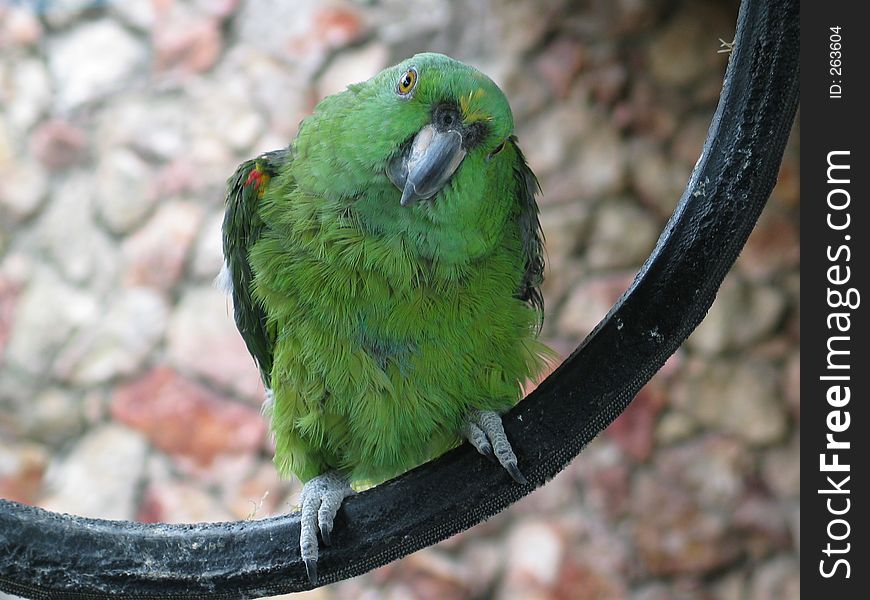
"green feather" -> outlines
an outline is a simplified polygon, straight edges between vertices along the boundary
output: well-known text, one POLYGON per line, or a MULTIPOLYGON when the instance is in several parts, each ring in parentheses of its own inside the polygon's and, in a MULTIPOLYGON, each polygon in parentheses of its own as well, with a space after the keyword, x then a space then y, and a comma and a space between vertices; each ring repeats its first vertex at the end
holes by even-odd
POLYGON ((282 473, 294 473, 304 481, 334 468, 359 481, 379 482, 431 459, 457 443, 464 421, 472 409, 504 411, 520 399, 524 382, 537 378, 550 353, 536 338, 544 309, 539 289, 543 271, 542 245, 535 198, 539 187, 515 141, 510 108, 501 90, 481 72, 441 55, 421 54, 319 103, 313 115, 304 121, 290 151, 261 157, 255 165, 271 176, 262 195, 243 191, 253 164, 245 163, 230 182, 223 245, 233 279, 236 320, 275 397, 270 416, 276 443, 275 461, 282 473), (385 174, 389 163, 430 120, 436 105, 458 106, 473 137, 464 159, 447 184, 432 199, 401 207, 401 193, 385 174), (399 97, 395 83, 412 65, 419 75, 412 97, 399 97))

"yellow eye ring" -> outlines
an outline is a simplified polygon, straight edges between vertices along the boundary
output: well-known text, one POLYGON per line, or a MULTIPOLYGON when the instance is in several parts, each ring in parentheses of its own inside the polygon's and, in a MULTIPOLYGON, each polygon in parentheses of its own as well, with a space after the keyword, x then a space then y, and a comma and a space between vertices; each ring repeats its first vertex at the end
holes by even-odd
POLYGON ((397 83, 396 88, 397 94, 407 97, 414 89, 417 83, 418 77, 417 71, 414 67, 410 67, 400 78, 397 83))

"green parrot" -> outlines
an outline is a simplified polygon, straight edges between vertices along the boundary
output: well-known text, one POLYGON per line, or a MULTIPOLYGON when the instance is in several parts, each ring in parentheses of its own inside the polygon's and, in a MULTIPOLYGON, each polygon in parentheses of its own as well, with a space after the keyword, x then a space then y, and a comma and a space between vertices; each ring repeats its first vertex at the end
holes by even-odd
POLYGON ((258 366, 266 389, 265 411, 275 439, 275 464, 282 475, 294 474, 302 481, 300 550, 310 579, 316 581, 319 530, 323 542, 329 545, 334 517, 344 499, 354 493, 351 484, 376 484, 423 463, 467 439, 483 454, 496 459, 518 483, 526 483, 498 416, 520 400, 524 381, 537 378, 552 353, 536 339, 543 320, 543 248, 536 200, 540 187, 517 145, 510 106, 501 90, 480 71, 441 54, 424 52, 321 101, 288 148, 266 153, 241 165, 229 180, 223 231, 224 267, 218 281, 233 297, 235 322, 258 366))

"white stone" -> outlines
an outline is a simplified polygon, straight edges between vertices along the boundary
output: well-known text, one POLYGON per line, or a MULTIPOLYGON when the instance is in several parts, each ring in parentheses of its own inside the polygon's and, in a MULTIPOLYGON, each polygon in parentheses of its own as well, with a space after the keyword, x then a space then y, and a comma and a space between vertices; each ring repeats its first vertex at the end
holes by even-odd
POLYGON ((148 445, 140 434, 128 428, 108 423, 92 430, 82 438, 65 458, 51 466, 47 475, 50 493, 40 504, 48 510, 73 514, 86 517, 129 520, 135 517, 137 487, 143 476, 148 445))
POLYGON ((135 153, 125 148, 116 148, 101 154, 100 162, 97 168, 96 189, 96 207, 100 218, 113 233, 126 233, 142 223, 157 201, 153 169, 135 153))
POLYGON ((137 371, 163 336, 168 318, 168 307, 160 294, 149 288, 124 289, 117 298, 113 298, 108 311, 95 326, 81 331, 74 337, 57 359, 54 370, 59 376, 79 385, 91 385, 104 382, 115 377, 129 375, 137 371))
POLYGON ((48 50, 49 67, 57 88, 57 103, 60 110, 68 110, 116 91, 122 90, 133 82, 133 76, 137 70, 145 65, 146 57, 145 47, 118 24, 108 18, 79 25, 66 34, 51 39, 48 50))
POLYGON ((37 224, 36 231, 37 243, 56 261, 65 277, 78 283, 88 282, 93 287, 103 290, 113 285, 116 280, 118 269, 117 251, 108 236, 96 226, 92 217, 95 180, 91 174, 81 171, 72 173, 58 184, 47 208, 37 224))
POLYGON ((318 83, 318 95, 323 97, 343 91, 350 84, 364 81, 372 77, 386 67, 389 56, 387 47, 381 43, 375 42, 358 49, 346 51, 338 55, 320 77, 318 83))
POLYGON ((79 289, 66 284, 51 270, 43 267, 38 269, 29 282, 16 308, 14 324, 6 351, 6 360, 12 365, 36 376, 44 376, 48 369, 50 359, 67 340, 74 330, 92 322, 98 316, 98 307, 94 298, 79 289))

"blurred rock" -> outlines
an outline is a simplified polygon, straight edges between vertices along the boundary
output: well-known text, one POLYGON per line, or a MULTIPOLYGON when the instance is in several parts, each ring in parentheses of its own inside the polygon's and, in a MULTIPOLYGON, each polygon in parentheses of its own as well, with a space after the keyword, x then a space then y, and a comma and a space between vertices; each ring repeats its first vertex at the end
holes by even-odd
POLYGON ((644 204, 656 210, 660 216, 667 217, 671 215, 679 200, 687 183, 690 171, 684 167, 667 161, 660 148, 643 140, 636 140, 630 145, 628 166, 632 181, 632 188, 634 192, 644 204))
MULTIPOLYGON (((533 172, 540 178, 554 172, 575 154, 570 150, 575 141, 584 138, 594 118, 586 108, 572 104, 557 107, 521 124, 518 129, 519 143, 533 172)), ((606 147, 601 153, 606 152, 606 147)))
POLYGON ((36 394, 20 399, 25 405, 18 415, 18 420, 24 428, 25 434, 31 439, 57 447, 70 441, 81 435, 86 425, 85 409, 79 395, 67 389, 56 387, 50 387, 36 394))
POLYGON ((17 368, 38 377, 44 376, 50 369, 50 360, 77 328, 93 321, 97 314, 97 303, 89 294, 64 282, 50 270, 42 268, 33 274, 18 302, 11 334, 6 351, 6 360, 17 368))
POLYGON ((674 13, 670 21, 655 37, 649 47, 647 56, 651 73, 661 86, 685 86, 698 80, 709 71, 718 72, 727 61, 727 55, 717 54, 718 38, 731 39, 733 35, 733 18, 717 4, 709 3, 688 4, 685 9, 674 13))
POLYGON ((536 61, 536 66, 541 75, 551 88, 554 96, 561 99, 567 98, 575 78, 579 73, 584 63, 584 45, 578 40, 563 37, 557 39, 542 50, 536 61))
POLYGON ((157 10, 161 3, 149 1, 147 2, 109 2, 107 8, 110 15, 119 19, 125 24, 140 30, 149 31, 153 28, 157 18, 157 10))
POLYGON ((698 573, 719 569, 738 559, 740 555, 739 544, 730 528, 726 517, 717 512, 705 511, 684 491, 644 473, 638 477, 631 495, 635 517, 632 524, 632 534, 645 570, 657 576, 698 573))
POLYGON ((692 349, 711 356, 734 350, 744 349, 753 343, 763 339, 772 332, 781 319, 786 303, 781 292, 773 287, 750 285, 742 281, 735 273, 726 278, 719 290, 715 302, 702 322, 687 340, 688 346, 692 349))
POLYGON ((103 97, 109 93, 118 91, 130 84, 136 71, 145 65, 146 50, 143 44, 129 33, 120 25, 108 18, 83 23, 50 39, 48 46, 48 64, 57 89, 56 104, 59 109, 68 110, 103 97))
POLYGON ((548 2, 531 4, 514 2, 510 0, 497 0, 493 10, 500 16, 498 20, 499 31, 496 35, 502 43, 502 52, 512 56, 520 56, 530 50, 544 38, 554 15, 558 13, 560 2, 548 2))
POLYGON ((189 250, 194 240, 201 222, 203 211, 198 205, 189 202, 178 201, 163 203, 148 222, 124 241, 121 247, 125 265, 124 281, 126 285, 151 287, 163 292, 169 292, 175 285, 183 273, 189 250))
POLYGON ((166 367, 158 367, 138 379, 117 388, 112 401, 111 411, 114 419, 141 432, 158 448, 170 454, 189 455, 202 464, 209 464, 218 454, 253 452, 260 448, 266 433, 265 421, 258 411, 222 396, 166 367))
POLYGON ((254 472, 249 474, 235 485, 224 485, 222 491, 222 497, 225 505, 236 520, 260 519, 289 512, 290 504, 298 502, 298 491, 296 486, 289 481, 280 479, 274 464, 266 463, 257 467, 254 472))
POLYGON ((736 262, 736 267, 753 281, 769 281, 774 273, 798 266, 800 257, 799 233, 796 220, 778 211, 770 210, 763 212, 756 226, 736 262))
MULTIPOLYGON (((191 90, 191 94, 196 100, 198 111, 191 119, 191 133, 202 140, 215 139, 237 152, 249 153, 251 147, 260 135, 264 132, 265 124, 263 117, 258 111, 243 80, 236 80, 220 82, 208 81, 195 86, 191 90)), ((224 175, 228 177, 236 165, 232 164, 224 175)))
POLYGON ((751 557, 765 557, 778 550, 783 552, 791 547, 791 538, 787 516, 780 503, 766 494, 756 492, 747 494, 736 507, 733 516, 733 525, 741 534, 741 543, 751 557))
POLYGON ((6 51, 7 48, 20 48, 32 46, 39 42, 43 33, 43 29, 37 17, 27 6, 8 5, 0 5, 0 50, 6 51))
POLYGON ((585 496, 583 505, 600 513, 610 522, 615 522, 621 516, 625 514, 629 506, 630 466, 621 451, 616 451, 614 447, 604 448, 599 444, 599 451, 578 467, 580 489, 584 490, 585 496))
POLYGON ((19 280, 13 275, 0 270, 0 365, 2 363, 6 346, 10 337, 13 326, 13 319, 18 302, 23 286, 23 282, 19 280))
POLYGON ((241 83, 250 95, 249 102, 265 111, 268 123, 264 127, 267 134, 274 135, 279 141, 273 146, 261 147, 259 151, 271 150, 286 146, 295 134, 300 122, 313 108, 316 94, 312 90, 312 83, 301 68, 285 64, 272 56, 249 46, 236 46, 228 49, 226 55, 217 67, 216 77, 220 82, 235 81, 239 78, 239 73, 243 72, 246 76, 241 83))
POLYGON ((389 52, 387 47, 382 43, 374 42, 361 47, 343 52, 336 57, 318 79, 317 84, 317 92, 319 97, 323 97, 343 91, 350 84, 367 80, 375 75, 387 66, 389 52))
POLYGON ((648 256, 659 236, 659 223, 643 210, 626 201, 611 201, 601 205, 590 228, 589 249, 586 256, 590 268, 603 270, 627 267, 639 267, 648 256))
POLYGON ((189 126, 192 114, 197 114, 188 95, 174 98, 151 89, 149 94, 127 93, 117 98, 96 115, 96 145, 99 152, 104 155, 110 154, 120 147, 126 147, 135 152, 142 158, 156 162, 169 161, 181 155, 190 153, 189 126))
POLYGON ((618 444, 627 455, 637 461, 644 461, 648 459, 653 449, 655 421, 659 412, 663 407, 665 402, 665 396, 662 388, 654 384, 648 384, 641 389, 628 407, 606 430, 606 434, 618 444))
MULTIPOLYGON (((48 73, 42 61, 29 56, 19 56, 6 61, 0 61, 0 103, 4 108, 10 126, 20 132, 28 131, 45 115, 51 103, 51 84, 48 73)), ((0 33, 0 49, 2 46, 2 33, 0 33)))
POLYGON ((5 443, 0 446, 0 498, 27 504, 35 504, 41 487, 44 473, 48 463, 48 454, 42 446, 30 443, 18 445, 5 443))
POLYGON ((227 511, 215 498, 203 490, 188 483, 177 481, 160 481, 153 482, 145 489, 142 501, 137 513, 137 520, 146 523, 183 523, 224 522, 234 520, 234 516, 227 511))
POLYGON ((568 257, 576 253, 581 247, 587 243, 589 227, 593 214, 589 206, 581 202, 574 202, 567 204, 554 205, 546 204, 541 208, 540 219, 542 228, 546 236, 547 263, 552 264, 557 271, 568 257))
POLYGON ((675 411, 669 411, 664 414, 659 421, 656 427, 655 434, 655 441, 662 445, 668 445, 685 439, 689 436, 694 433, 696 428, 694 420, 683 413, 675 411))
POLYGON ((705 114, 688 118, 681 123, 676 133, 671 151, 675 161, 689 172, 699 159, 710 124, 710 115, 705 114))
POLYGON ((800 494, 800 440, 799 435, 794 435, 788 445, 778 447, 770 450, 765 454, 761 464, 761 473, 766 483, 779 498, 797 498, 800 494))
POLYGON ((754 600, 789 600, 800 597, 800 572, 797 560, 790 557, 778 557, 765 564, 755 573, 750 584, 750 597, 754 600))
POLYGON ((15 222, 22 222, 34 215, 40 208, 45 199, 48 188, 47 174, 37 162, 27 161, 20 162, 11 161, 0 164, 0 212, 6 214, 15 222))
POLYGON ((217 62, 223 47, 221 22, 215 18, 189 17, 183 20, 176 20, 161 24, 155 28, 152 38, 154 53, 154 69, 162 75, 179 80, 191 74, 206 72, 217 62))
POLYGON ((534 593, 536 588, 553 586, 557 580, 565 551, 564 544, 557 531, 544 521, 527 521, 516 525, 509 534, 507 542, 507 576, 504 583, 505 587, 499 597, 504 598, 517 598, 524 597, 524 588, 534 593))
POLYGON ((745 480, 753 469, 747 452, 739 440, 713 435, 698 437, 679 446, 666 449, 656 455, 655 465, 661 481, 672 483, 689 497, 707 507, 714 507, 730 512, 740 499, 746 488, 745 480))
POLYGON ((560 314, 559 323, 559 332, 563 335, 571 335, 578 339, 582 339, 591 332, 600 320, 604 318, 614 303, 630 285, 634 278, 634 273, 615 273, 589 277, 580 282, 565 302, 560 314))
POLYGON ((117 148, 110 152, 102 154, 97 169, 95 203, 99 217, 112 233, 119 234, 127 233, 139 225, 153 208, 158 199, 154 182, 155 175, 153 170, 140 156, 126 148, 117 148))
POLYGON ((590 567, 588 563, 582 560, 568 560, 559 575, 559 579, 551 594, 543 597, 564 598, 600 599, 613 598, 625 598, 627 594, 627 585, 621 574, 602 572, 590 567))
POLYGON ((30 149, 33 155, 46 167, 51 170, 60 170, 85 161, 85 151, 88 141, 85 132, 65 121, 56 119, 41 124, 34 132, 30 142, 30 149))
POLYGON ((117 251, 112 240, 96 226, 92 215, 95 181, 92 175, 83 171, 74 171, 59 181, 47 208, 40 217, 35 230, 38 244, 56 263, 65 277, 78 284, 88 283, 89 287, 102 291, 115 285, 119 267, 117 251))
POLYGON ((365 30, 365 24, 358 8, 348 2, 337 1, 325 4, 311 0, 304 0, 284 6, 263 0, 252 0, 243 4, 235 21, 238 37, 244 43, 253 45, 276 56, 300 65, 310 72, 316 72, 333 50, 344 47, 361 38, 365 30))
MULTIPOLYGON (((576 161, 571 168, 579 184, 577 192, 580 197, 595 200, 600 200, 607 196, 621 192, 625 186, 625 167, 624 150, 615 131, 608 127, 598 127, 581 136, 576 161)), ((563 130, 559 135, 566 135, 563 130)))
POLYGON ((194 248, 191 266, 191 274, 200 279, 212 282, 222 267, 223 263, 222 236, 223 210, 213 212, 204 220, 204 224, 200 229, 199 238, 194 248))
POLYGON ((785 364, 781 377, 781 385, 782 393, 794 418, 800 420, 800 354, 799 350, 790 355, 785 364))
POLYGON ((189 290, 181 297, 171 319, 167 343, 168 359, 180 369, 204 377, 226 389, 230 389, 257 404, 262 402, 264 391, 256 366, 235 326, 232 315, 232 303, 228 297, 210 286, 189 290))
POLYGON ((47 475, 49 483, 49 493, 39 504, 46 509, 88 517, 131 520, 135 515, 135 495, 144 471, 147 444, 142 436, 130 429, 115 424, 106 424, 93 429, 75 445, 67 456, 52 465, 47 475))
POLYGON ((67 345, 56 361, 54 370, 60 378, 68 380, 78 385, 92 385, 125 375, 131 375, 140 369, 163 335, 168 318, 168 308, 164 299, 156 292, 147 288, 134 288, 121 291, 120 297, 113 298, 107 313, 92 327, 81 330, 67 345))
POLYGON ((52 28, 61 28, 69 25, 86 16, 89 11, 93 13, 99 12, 106 4, 106 0, 53 0, 50 2, 42 4, 38 7, 44 19, 52 28))
POLYGON ((698 361, 689 361, 684 377, 675 383, 672 395, 674 403, 683 410, 692 415, 701 423, 713 429, 732 434, 753 445, 764 445, 782 440, 788 425, 785 411, 776 391, 774 373, 768 364, 749 364, 727 360, 705 365, 698 361))
MULTIPOLYGON (((800 200, 800 161, 799 152, 795 149, 793 141, 787 148, 782 161, 776 184, 771 195, 770 204, 789 209, 798 208, 800 200)), ((799 135, 799 123, 796 123, 792 131, 792 139, 799 135)))

